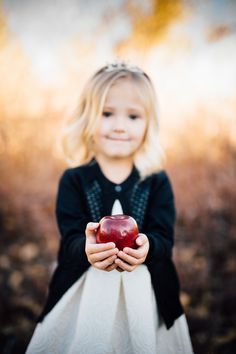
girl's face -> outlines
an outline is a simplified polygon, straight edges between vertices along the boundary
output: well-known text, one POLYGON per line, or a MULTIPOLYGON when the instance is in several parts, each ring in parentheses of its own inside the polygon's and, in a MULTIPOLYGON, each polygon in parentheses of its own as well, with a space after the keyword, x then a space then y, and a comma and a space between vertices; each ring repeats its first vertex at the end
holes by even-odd
POLYGON ((132 158, 135 153, 143 142, 147 126, 147 119, 143 105, 141 102, 135 87, 135 83, 129 78, 120 78, 111 87, 108 92, 103 109, 103 112, 94 135, 94 140, 95 156, 98 155, 109 158, 132 158))

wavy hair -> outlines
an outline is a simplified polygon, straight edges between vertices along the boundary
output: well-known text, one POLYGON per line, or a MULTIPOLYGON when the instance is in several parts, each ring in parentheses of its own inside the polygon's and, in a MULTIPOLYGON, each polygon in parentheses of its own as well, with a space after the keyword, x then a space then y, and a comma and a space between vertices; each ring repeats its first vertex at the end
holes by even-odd
POLYGON ((165 155, 159 141, 158 131, 159 129, 159 119, 156 94, 152 83, 148 75, 139 68, 129 66, 123 63, 119 64, 112 64, 105 66, 99 70, 89 79, 80 96, 76 111, 75 113, 62 129, 62 149, 68 164, 72 166, 88 163, 95 155, 92 146, 93 135, 102 113, 107 94, 110 88, 118 79, 127 78, 131 79, 137 88, 137 92, 145 110, 147 118, 147 127, 143 142, 134 155, 134 164, 139 171, 141 176, 144 177, 162 169, 165 155))

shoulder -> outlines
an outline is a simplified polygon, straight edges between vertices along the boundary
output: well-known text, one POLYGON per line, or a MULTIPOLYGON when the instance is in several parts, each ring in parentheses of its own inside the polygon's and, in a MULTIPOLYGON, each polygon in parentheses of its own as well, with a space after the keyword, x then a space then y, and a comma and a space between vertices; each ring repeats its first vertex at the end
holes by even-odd
POLYGON ((63 179, 72 179, 81 178, 85 176, 89 181, 93 176, 92 171, 93 173, 94 168, 94 164, 92 163, 87 163, 79 166, 73 167, 72 167, 65 169, 60 178, 63 179))
POLYGON ((152 174, 143 179, 143 182, 146 183, 151 183, 152 187, 153 188, 157 189, 161 188, 166 185, 167 185, 171 186, 171 182, 167 172, 164 170, 160 170, 160 171, 152 173, 152 174))
POLYGON ((148 182, 149 180, 150 186, 150 195, 151 199, 156 199, 160 200, 164 199, 166 200, 170 200, 170 201, 174 199, 174 195, 171 181, 169 176, 166 170, 161 170, 159 171, 154 173, 147 177, 146 177, 144 181, 148 182))
POLYGON ((90 180, 93 175, 91 172, 92 166, 89 164, 86 164, 75 167, 71 167, 64 170, 61 175, 59 179, 59 183, 62 184, 70 184, 76 186, 78 186, 85 183, 85 184, 89 183, 90 180))

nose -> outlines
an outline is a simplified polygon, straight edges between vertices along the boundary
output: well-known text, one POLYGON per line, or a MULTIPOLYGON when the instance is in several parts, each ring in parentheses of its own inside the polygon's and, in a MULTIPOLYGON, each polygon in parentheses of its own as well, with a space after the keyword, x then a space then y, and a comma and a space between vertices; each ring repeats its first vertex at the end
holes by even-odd
POLYGON ((116 116, 114 122, 113 130, 116 132, 122 133, 126 131, 126 127, 125 120, 123 116, 116 116))

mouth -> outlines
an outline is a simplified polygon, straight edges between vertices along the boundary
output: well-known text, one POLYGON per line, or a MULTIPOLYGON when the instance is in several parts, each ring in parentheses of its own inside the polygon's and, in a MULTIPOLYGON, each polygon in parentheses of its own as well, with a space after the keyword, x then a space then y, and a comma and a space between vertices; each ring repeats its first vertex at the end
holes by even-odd
POLYGON ((127 142, 130 140, 126 138, 127 139, 123 138, 118 138, 108 137, 104 137, 108 140, 120 142, 127 142))

